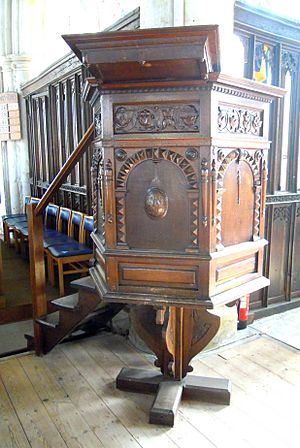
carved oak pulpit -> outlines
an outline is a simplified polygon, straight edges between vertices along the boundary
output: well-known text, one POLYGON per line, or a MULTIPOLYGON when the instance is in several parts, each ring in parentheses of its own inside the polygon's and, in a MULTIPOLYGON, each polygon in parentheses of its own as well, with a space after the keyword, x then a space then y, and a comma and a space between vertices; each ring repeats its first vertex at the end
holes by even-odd
POLYGON ((173 425, 175 413, 183 394, 228 404, 230 399, 229 380, 198 377, 186 374, 192 370, 190 360, 207 345, 219 328, 220 318, 211 311, 216 307, 233 302, 242 296, 267 286, 270 282, 262 275, 263 251, 267 242, 264 238, 264 209, 266 192, 269 106, 272 98, 282 96, 282 90, 244 79, 236 79, 220 74, 218 26, 197 26, 63 36, 65 40, 86 66, 92 76, 87 82, 84 94, 93 106, 95 126, 94 155, 92 167, 94 216, 94 264, 90 272, 99 293, 105 301, 129 304, 132 324, 138 334, 155 354, 161 373, 128 368, 121 371, 117 379, 117 387, 146 392, 158 392, 150 413, 150 422, 173 425))

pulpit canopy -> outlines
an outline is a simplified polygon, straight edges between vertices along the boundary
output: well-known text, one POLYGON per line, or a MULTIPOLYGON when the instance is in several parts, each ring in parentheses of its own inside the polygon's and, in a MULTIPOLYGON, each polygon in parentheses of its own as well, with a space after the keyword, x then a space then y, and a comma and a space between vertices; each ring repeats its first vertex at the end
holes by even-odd
POLYGON ((63 36, 63 38, 82 62, 86 65, 93 76, 102 84, 127 83, 162 81, 204 80, 208 78, 208 73, 220 71, 220 59, 218 26, 214 25, 202 26, 150 29, 133 31, 109 32, 67 35, 63 36))

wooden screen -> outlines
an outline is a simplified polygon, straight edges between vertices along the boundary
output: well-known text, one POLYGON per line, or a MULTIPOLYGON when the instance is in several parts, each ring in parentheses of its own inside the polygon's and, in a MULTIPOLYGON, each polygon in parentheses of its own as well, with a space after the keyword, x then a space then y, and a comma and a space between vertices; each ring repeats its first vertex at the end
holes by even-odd
POLYGON ((279 86, 288 89, 284 100, 274 102, 271 109, 270 120, 270 138, 272 145, 269 154, 269 166, 266 223, 266 238, 270 243, 266 250, 264 267, 265 275, 271 279, 271 286, 263 291, 254 295, 251 299, 251 306, 255 309, 275 304, 282 308, 297 306, 300 294, 300 175, 299 135, 300 99, 300 73, 299 69, 300 51, 300 33, 299 24, 261 12, 256 11, 236 1, 235 12, 235 31, 243 43, 245 68, 244 76, 265 83, 279 86))

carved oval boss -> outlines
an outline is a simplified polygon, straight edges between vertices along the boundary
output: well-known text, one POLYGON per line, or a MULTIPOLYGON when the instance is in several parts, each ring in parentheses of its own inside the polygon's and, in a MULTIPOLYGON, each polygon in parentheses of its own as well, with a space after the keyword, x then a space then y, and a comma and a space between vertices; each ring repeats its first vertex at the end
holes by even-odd
POLYGON ((168 196, 164 191, 157 187, 150 187, 147 191, 145 197, 145 203, 144 207, 147 214, 150 218, 155 219, 161 219, 165 217, 167 213, 168 209, 168 196))

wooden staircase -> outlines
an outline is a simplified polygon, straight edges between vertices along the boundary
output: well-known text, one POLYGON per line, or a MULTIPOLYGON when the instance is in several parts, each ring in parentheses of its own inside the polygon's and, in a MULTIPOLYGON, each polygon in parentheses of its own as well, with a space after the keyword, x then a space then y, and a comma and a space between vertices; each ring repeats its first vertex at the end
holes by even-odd
POLYGON ((40 325, 41 333, 41 349, 43 354, 47 353, 56 345, 72 333, 78 330, 82 330, 89 334, 93 333, 106 326, 109 321, 122 309, 123 305, 111 304, 105 304, 97 292, 95 286, 91 277, 85 277, 74 281, 70 284, 78 290, 73 294, 50 301, 54 311, 35 320, 40 325))
POLYGON ((37 355, 46 354, 57 344, 77 330, 84 330, 87 334, 102 328, 122 309, 124 305, 114 304, 105 304, 97 292, 91 277, 86 277, 72 282, 72 286, 77 289, 76 293, 53 300, 50 305, 54 312, 49 313, 45 287, 46 282, 43 239, 43 214, 50 201, 70 174, 72 170, 86 151, 94 136, 94 124, 91 124, 76 147, 55 177, 42 197, 38 204, 29 203, 27 208, 28 222, 28 232, 30 263, 30 270, 34 331, 34 336, 26 335, 28 349, 34 349, 37 355))

